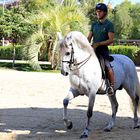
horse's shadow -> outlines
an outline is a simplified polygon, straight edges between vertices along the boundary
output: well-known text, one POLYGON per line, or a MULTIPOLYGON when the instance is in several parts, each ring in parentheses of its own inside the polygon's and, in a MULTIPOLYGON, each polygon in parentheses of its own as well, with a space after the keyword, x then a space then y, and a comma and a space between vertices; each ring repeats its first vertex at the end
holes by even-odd
MULTIPOLYGON (((16 140, 25 140, 29 139, 30 140, 31 137, 36 140, 56 140, 54 139, 61 140, 68 140, 75 139, 73 140, 79 139, 80 134, 83 130, 85 126, 86 120, 86 110, 82 109, 68 109, 68 113, 69 119, 71 119, 73 123, 73 129, 71 130, 67 130, 64 125, 63 122, 62 118, 63 110, 62 108, 38 108, 32 107, 34 108, 18 108, 0 109, 0 131, 5 133, 18 132, 18 134, 15 139, 16 140), (73 138, 69 137, 73 135, 73 138)), ((93 116, 91 120, 91 131, 99 131, 104 133, 106 132, 103 132, 103 129, 110 118, 112 116, 98 111, 93 111, 93 116)), ((129 130, 131 129, 133 124, 133 120, 129 117, 117 117, 116 124, 115 128, 113 130, 114 133, 116 128, 117 132, 120 128, 120 132, 121 131, 125 128, 129 130)))

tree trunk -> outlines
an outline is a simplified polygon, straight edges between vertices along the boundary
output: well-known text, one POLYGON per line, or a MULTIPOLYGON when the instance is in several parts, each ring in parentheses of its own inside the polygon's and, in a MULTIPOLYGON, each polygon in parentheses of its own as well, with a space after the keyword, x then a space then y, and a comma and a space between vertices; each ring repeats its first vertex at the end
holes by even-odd
POLYGON ((55 70, 58 68, 59 59, 57 58, 59 58, 58 53, 57 42, 58 44, 57 38, 54 43, 52 53, 51 63, 51 67, 54 71, 55 70))
POLYGON ((15 43, 13 41, 13 59, 12 68, 16 67, 15 66, 15 60, 16 52, 15 43))

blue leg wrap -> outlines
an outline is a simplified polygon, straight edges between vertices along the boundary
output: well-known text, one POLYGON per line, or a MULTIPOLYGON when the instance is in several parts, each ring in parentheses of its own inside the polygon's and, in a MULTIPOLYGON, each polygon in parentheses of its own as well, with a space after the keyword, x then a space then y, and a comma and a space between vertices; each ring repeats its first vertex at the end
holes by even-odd
POLYGON ((64 99, 63 101, 63 105, 66 106, 68 105, 69 101, 68 99, 64 99))

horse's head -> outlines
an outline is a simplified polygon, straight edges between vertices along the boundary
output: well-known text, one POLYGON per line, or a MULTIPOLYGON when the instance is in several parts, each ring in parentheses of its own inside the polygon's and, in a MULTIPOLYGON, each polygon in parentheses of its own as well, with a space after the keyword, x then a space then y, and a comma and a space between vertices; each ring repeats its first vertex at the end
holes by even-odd
POLYGON ((69 33, 62 39, 62 38, 59 33, 58 39, 59 38, 60 49, 61 65, 61 73, 66 76, 68 75, 71 70, 73 70, 73 67, 77 67, 83 63, 85 63, 91 55, 93 51, 93 50, 90 45, 86 37, 81 33, 76 31, 73 31, 69 33), (86 59, 84 60, 83 53, 82 53, 80 52, 85 52, 84 54, 87 54, 85 55, 84 55, 86 59))
POLYGON ((60 50, 61 64, 61 74, 65 75, 66 76, 68 75, 70 70, 70 66, 73 62, 73 52, 72 39, 71 35, 67 36, 66 35, 63 39, 60 33, 58 35, 60 50))

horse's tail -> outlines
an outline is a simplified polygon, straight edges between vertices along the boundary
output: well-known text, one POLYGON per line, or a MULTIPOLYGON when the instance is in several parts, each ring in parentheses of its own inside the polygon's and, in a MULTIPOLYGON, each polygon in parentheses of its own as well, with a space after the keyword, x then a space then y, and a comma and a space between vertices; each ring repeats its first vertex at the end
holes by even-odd
POLYGON ((138 98, 138 111, 140 115, 140 82, 139 81, 138 76, 137 74, 137 78, 136 89, 136 94, 138 98))
MULTIPOLYGON (((133 74, 135 75, 133 75, 135 80, 133 81, 136 81, 132 84, 134 84, 134 90, 135 88, 134 93, 136 96, 135 100, 138 106, 137 107, 139 108, 137 108, 139 115, 140 113, 140 84, 138 75, 136 69, 133 74)), ((132 97, 130 101, 129 99, 130 103, 129 101, 131 109, 134 111, 134 105, 132 101, 132 97)))

